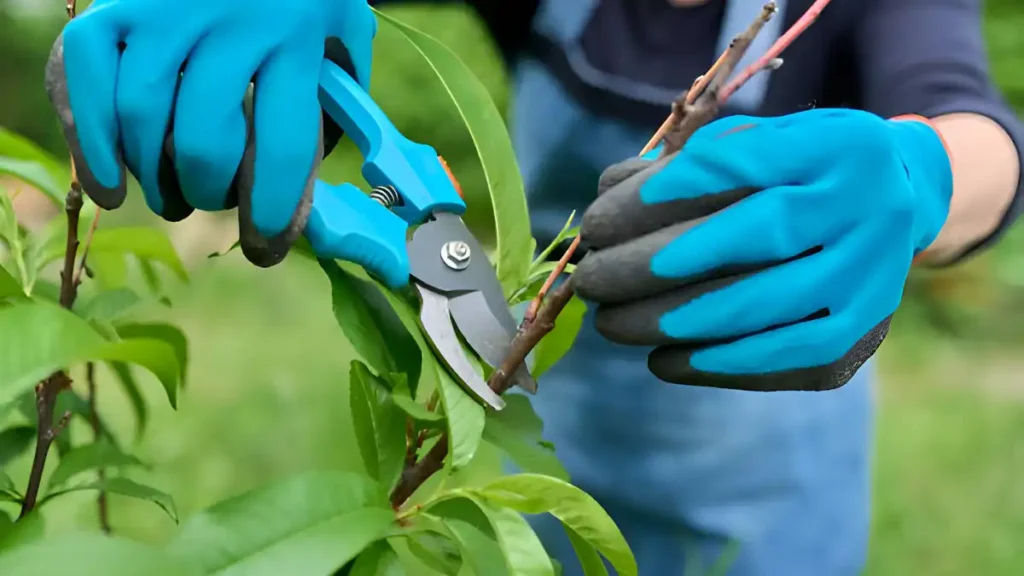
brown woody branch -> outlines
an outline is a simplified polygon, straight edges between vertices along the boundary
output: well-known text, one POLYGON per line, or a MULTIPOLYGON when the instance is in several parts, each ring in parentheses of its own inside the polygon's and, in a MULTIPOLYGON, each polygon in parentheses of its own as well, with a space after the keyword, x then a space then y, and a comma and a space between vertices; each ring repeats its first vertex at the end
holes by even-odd
MULTIPOLYGON (((695 81, 689 91, 674 103, 672 112, 640 154, 646 154, 660 142, 664 142, 663 156, 680 150, 696 130, 716 118, 721 106, 735 90, 759 71, 781 65, 778 55, 815 20, 829 0, 817 0, 804 16, 772 46, 770 50, 739 75, 735 81, 725 84, 757 35, 778 9, 775 2, 768 2, 746 31, 737 36, 709 70, 695 81)), ((578 235, 530 305, 505 359, 488 380, 489 387, 500 395, 512 387, 511 377, 541 339, 553 329, 558 316, 573 296, 573 280, 571 276, 548 295, 548 291, 564 270, 565 266, 578 246, 580 239, 578 235)), ((443 434, 429 452, 420 460, 405 468, 399 482, 391 496, 391 504, 396 510, 405 503, 424 482, 443 467, 448 453, 448 435, 443 434)))
MULTIPOLYGON (((63 414, 57 424, 53 422, 57 398, 60 392, 69 388, 73 382, 65 369, 54 373, 35 386, 37 416, 37 435, 35 451, 19 519, 24 517, 35 508, 47 457, 52 443, 68 424, 71 416, 70 411, 63 414)), ((71 309, 77 296, 77 291, 85 265, 85 258, 96 224, 96 219, 90 228, 83 253, 81 268, 76 272, 76 262, 80 243, 78 239, 81 210, 84 200, 73 157, 70 161, 71 177, 70 188, 65 201, 65 212, 67 224, 67 232, 64 257, 60 277, 59 303, 64 308, 71 309)), ((77 13, 77 0, 67 0, 66 9, 69 19, 73 19, 77 13)))

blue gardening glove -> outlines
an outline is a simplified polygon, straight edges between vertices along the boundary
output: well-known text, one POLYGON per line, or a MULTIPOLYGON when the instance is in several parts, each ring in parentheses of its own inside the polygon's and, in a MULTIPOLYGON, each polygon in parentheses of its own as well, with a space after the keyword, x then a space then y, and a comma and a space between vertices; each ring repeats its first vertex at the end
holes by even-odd
POLYGON ((657 347, 649 357, 649 368, 660 379, 674 383, 751 390, 826 390, 844 385, 881 344, 900 299, 913 258, 936 238, 947 216, 952 190, 951 164, 940 136, 924 121, 888 121, 862 111, 821 109, 775 118, 731 117, 711 123, 697 132, 681 152, 660 160, 633 159, 609 168, 602 176, 599 197, 584 214, 581 235, 592 250, 574 272, 579 294, 600 304, 596 314, 597 330, 614 342, 657 347))
POLYGON ((365 0, 96 0, 86 11, 68 24, 55 44, 47 67, 46 86, 64 129, 83 189, 100 206, 109 210, 121 206, 126 194, 125 167, 139 180, 149 208, 169 221, 182 220, 194 210, 221 210, 238 206, 241 246, 248 260, 265 267, 280 262, 303 229, 310 214, 315 176, 321 160, 342 134, 323 112, 318 101, 318 80, 324 56, 332 59, 368 87, 376 19, 365 0), (252 100, 246 99, 250 81, 253 85, 252 100))

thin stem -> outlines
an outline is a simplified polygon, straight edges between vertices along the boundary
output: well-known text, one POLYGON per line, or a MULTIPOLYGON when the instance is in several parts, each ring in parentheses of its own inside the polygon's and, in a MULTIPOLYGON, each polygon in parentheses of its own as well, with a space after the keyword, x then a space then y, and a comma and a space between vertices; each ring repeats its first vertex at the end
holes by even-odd
POLYGON ((723 103, 750 78, 759 72, 772 67, 772 62, 818 19, 821 13, 831 0, 816 0, 800 18, 759 58, 747 67, 723 88, 719 96, 719 101, 723 103))
POLYGON ((576 251, 582 238, 578 234, 565 252, 547 278, 536 296, 531 302, 524 315, 524 322, 533 322, 544 299, 556 280, 564 271, 568 263, 576 251))
MULTIPOLYGON (((86 375, 88 395, 89 417, 90 424, 94 437, 94 441, 100 441, 102 437, 102 432, 98 410, 97 388, 95 378, 95 365, 92 361, 86 364, 86 375)), ((108 534, 112 532, 109 522, 109 515, 107 494, 106 490, 100 490, 97 499, 98 517, 101 530, 108 534)), ((102 483, 106 477, 105 468, 101 467, 97 471, 98 480, 102 483)))
POLYGON ((74 282, 76 288, 81 284, 82 278, 87 269, 87 261, 90 249, 100 218, 101 212, 97 210, 86 236, 82 249, 82 255, 77 272, 75 273, 74 282))
MULTIPOLYGON (((705 91, 712 79, 718 72, 730 51, 728 46, 709 69, 706 73, 698 77, 691 86, 686 95, 685 100, 687 104, 693 104, 698 96, 705 91)), ((672 126, 681 119, 677 117, 676 106, 672 111, 641 151, 639 155, 643 156, 655 148, 672 126)))

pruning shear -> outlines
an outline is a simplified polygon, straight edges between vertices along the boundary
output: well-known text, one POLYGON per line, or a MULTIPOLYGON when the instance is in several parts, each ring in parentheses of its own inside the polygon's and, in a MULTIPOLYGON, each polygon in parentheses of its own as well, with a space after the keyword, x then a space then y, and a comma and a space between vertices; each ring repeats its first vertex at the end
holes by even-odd
MULTIPOLYGON (((497 410, 504 408, 504 400, 490 389, 461 345, 462 340, 492 368, 497 368, 505 357, 518 328, 506 304, 502 288, 483 248, 461 219, 466 207, 445 165, 432 147, 411 141, 399 132, 367 92, 344 70, 329 60, 324 60, 320 74, 319 97, 322 107, 356 144, 364 158, 362 174, 372 187, 370 198, 389 208, 399 225, 417 225, 406 245, 410 266, 410 280, 421 301, 419 321, 432 347, 458 382, 480 401, 497 410)), ((523 364, 513 375, 513 383, 531 393, 536 393, 537 383, 523 364)), ((317 182, 318 187, 330 187, 327 183, 317 182)), ((352 196, 354 191, 339 191, 352 196)))

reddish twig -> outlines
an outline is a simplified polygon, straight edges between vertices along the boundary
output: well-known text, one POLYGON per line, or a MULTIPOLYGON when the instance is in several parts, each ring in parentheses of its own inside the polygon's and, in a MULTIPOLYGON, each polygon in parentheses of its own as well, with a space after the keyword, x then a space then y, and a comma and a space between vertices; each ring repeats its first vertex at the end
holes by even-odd
POLYGON ((558 262, 543 284, 538 293, 530 303, 524 315, 524 322, 531 322, 535 319, 539 309, 544 299, 556 280, 564 271, 568 263, 576 251, 580 243, 580 236, 577 234, 573 241, 558 262))
POLYGON ((720 103, 724 103, 737 90, 754 75, 763 70, 772 68, 772 62, 818 19, 821 13, 831 0, 816 0, 800 18, 759 58, 747 67, 723 88, 719 96, 720 103))

